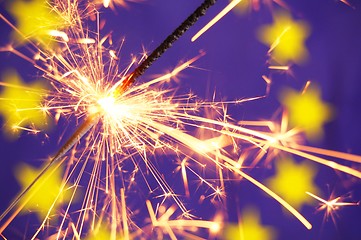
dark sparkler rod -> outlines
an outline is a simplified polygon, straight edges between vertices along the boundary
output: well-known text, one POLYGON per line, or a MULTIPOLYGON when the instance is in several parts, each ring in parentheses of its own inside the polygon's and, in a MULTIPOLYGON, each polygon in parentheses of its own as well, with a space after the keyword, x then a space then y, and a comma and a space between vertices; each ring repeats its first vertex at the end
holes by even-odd
POLYGON ((192 26, 196 23, 201 16, 205 15, 206 11, 213 5, 214 5, 217 0, 205 0, 198 8, 171 33, 142 63, 128 76, 118 88, 118 92, 122 93, 135 82, 137 78, 144 74, 144 73, 163 53, 172 46, 172 44, 176 41, 192 26))

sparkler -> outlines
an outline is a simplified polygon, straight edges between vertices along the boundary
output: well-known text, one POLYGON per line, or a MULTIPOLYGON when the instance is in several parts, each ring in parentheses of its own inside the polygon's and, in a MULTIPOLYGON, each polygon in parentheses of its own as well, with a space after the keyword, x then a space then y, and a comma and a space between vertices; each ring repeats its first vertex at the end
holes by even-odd
POLYGON ((323 199, 320 197, 316 195, 309 192, 305 192, 309 195, 319 201, 320 201, 320 205, 318 209, 318 211, 319 211, 325 210, 325 220, 326 220, 330 217, 331 217, 333 222, 336 224, 335 216, 337 209, 338 211, 341 207, 350 206, 357 206, 361 203, 357 202, 343 202, 347 197, 342 196, 336 197, 332 199, 332 197, 331 195, 331 199, 327 200, 323 199))
MULTIPOLYGON (((142 75, 147 68, 159 57, 192 25, 197 21, 200 16, 204 15, 206 10, 216 2, 207 0, 199 7, 170 35, 154 50, 150 56, 145 59, 140 66, 136 68, 134 72, 127 77, 123 78, 111 87, 109 95, 98 100, 97 102, 103 111, 110 113, 110 111, 119 110, 124 110, 122 109, 115 109, 111 106, 114 102, 114 98, 119 97, 131 86, 138 77, 142 75)), ((19 201, 32 187, 54 163, 65 159, 62 157, 96 124, 101 116, 97 108, 84 122, 62 147, 47 165, 41 170, 39 174, 27 188, 25 188, 0 217, 0 221, 17 205, 19 201)), ((56 30, 53 30, 48 33, 54 37, 60 37, 66 45, 69 40, 68 36, 65 32, 61 32, 56 30)), ((79 38, 79 43, 93 43, 92 39, 83 38, 79 38)), ((57 56, 59 61, 67 67, 68 62, 61 56, 57 56)), ((58 79, 56 78, 59 76, 51 76, 56 79, 56 80, 60 80, 65 77, 73 73, 70 71, 64 74, 58 79)), ((14 50, 10 49, 20 56, 33 63, 33 61, 14 50)), ((9 222, 13 219, 14 215, 1 227, 1 233, 9 222)), ((80 79, 82 79, 85 84, 86 79, 79 74, 78 70, 74 70, 80 79)), ((6 20, 3 16, 0 17, 15 29, 13 25, 6 20)), ((189 64, 194 60, 191 60, 182 66, 183 68, 188 64, 189 64)), ((35 65, 48 74, 51 74, 40 67, 41 66, 35 65)), ((164 79, 162 78, 153 82, 153 84, 164 79)), ((144 98, 145 101, 150 99, 144 98)), ((175 72, 179 71, 177 68, 175 72)))
MULTIPOLYGON (((74 7, 77 2, 65 4, 61 1, 54 1, 56 11, 67 12, 66 17, 71 19, 75 23, 63 32, 58 30, 48 33, 58 39, 63 49, 60 53, 51 49, 38 49, 40 64, 29 58, 12 48, 7 49, 35 65, 51 83, 55 92, 49 92, 45 110, 68 116, 75 112, 76 119, 83 122, 58 152, 40 172, 38 176, 12 203, 0 217, 1 221, 16 207, 15 211, 0 228, 1 234, 23 206, 17 206, 19 201, 53 164, 61 165, 67 162, 67 169, 64 179, 63 187, 74 178, 72 199, 65 209, 54 237, 58 239, 70 237, 77 239, 94 234, 100 231, 102 223, 106 223, 105 231, 109 233, 109 239, 115 239, 120 235, 125 239, 134 238, 149 234, 151 227, 159 228, 162 233, 175 240, 178 234, 187 237, 194 237, 192 227, 204 228, 215 234, 221 230, 222 223, 215 220, 194 220, 186 206, 150 160, 149 153, 170 151, 185 157, 180 164, 186 195, 190 196, 187 173, 191 173, 211 190, 212 197, 222 199, 224 195, 224 172, 231 172, 251 182, 278 201, 300 220, 309 229, 312 225, 297 211, 284 200, 242 169, 248 162, 240 156, 236 159, 232 158, 226 149, 231 147, 237 155, 239 146, 250 146, 257 153, 250 166, 254 165, 268 153, 268 156, 277 155, 278 151, 294 154, 361 178, 360 171, 326 159, 330 157, 361 163, 361 157, 347 154, 304 146, 296 140, 300 131, 296 129, 288 129, 286 114, 281 123, 253 121, 233 123, 226 117, 225 104, 235 104, 252 99, 223 102, 197 102, 189 95, 174 97, 171 89, 161 90, 163 83, 194 63, 200 56, 194 58, 177 67, 173 72, 134 87, 133 83, 165 51, 216 1, 206 1, 192 14, 157 48, 147 58, 145 53, 138 62, 135 58, 125 70, 119 72, 116 51, 104 48, 105 43, 110 41, 110 35, 100 38, 99 33, 93 38, 88 30, 83 28, 79 11, 74 7), (150 201, 146 202, 151 224, 140 227, 132 222, 128 212, 126 197, 126 192, 132 186, 136 173, 144 174, 133 157, 137 155, 143 160, 147 170, 154 178, 162 192, 163 202, 169 198, 173 200, 174 206, 167 208, 162 204, 153 207, 150 201), (71 211, 76 192, 87 170, 90 174, 82 205, 79 211, 71 211), (187 127, 194 127, 216 137, 205 140, 196 137, 183 130, 187 127), (217 183, 208 180, 191 167, 190 163, 208 171, 216 171, 217 183), (82 138, 85 145, 84 151, 77 157, 73 151, 69 156, 65 156, 82 138), (201 116, 195 113, 206 108, 215 111, 221 120, 201 116), (126 160, 133 161, 135 168, 131 171, 129 179, 125 180, 123 165, 126 160), (140 61, 142 63, 129 74, 131 67, 140 61), (182 213, 179 217, 173 218, 177 209, 182 213)), ((37 237, 45 226, 51 210, 34 234, 33 239, 37 237)))
MULTIPOLYGON (((113 94, 115 98, 123 94, 135 81, 139 77, 169 48, 170 48, 175 41, 186 32, 188 28, 194 24, 198 19, 200 17, 205 14, 206 10, 216 2, 216 0, 205 0, 198 8, 155 49, 132 73, 126 78, 121 80, 114 85, 111 90, 110 97, 103 98, 98 101, 99 105, 106 111, 113 111, 118 109, 112 109, 111 102, 115 101, 112 97, 113 94), (110 106, 111 109, 107 110, 110 106)), ((89 116, 84 122, 61 148, 43 169, 40 173, 27 188, 25 188, 0 217, 0 222, 19 201, 40 178, 54 163, 60 161, 67 152, 98 122, 100 113, 97 110, 93 115, 89 116)), ((55 37, 61 37, 66 42, 70 41, 64 32, 52 31, 49 34, 55 37)))

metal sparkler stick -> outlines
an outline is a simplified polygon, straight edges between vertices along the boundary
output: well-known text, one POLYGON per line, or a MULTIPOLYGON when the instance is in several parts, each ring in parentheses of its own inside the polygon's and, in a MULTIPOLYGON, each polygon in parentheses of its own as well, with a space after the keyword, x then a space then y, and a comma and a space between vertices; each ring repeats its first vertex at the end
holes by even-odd
POLYGON ((214 5, 217 0, 205 0, 199 7, 170 34, 136 69, 125 79, 118 89, 120 93, 124 92, 128 87, 134 83, 137 78, 144 74, 144 73, 165 51, 171 47, 173 43, 179 39, 192 25, 194 25, 201 16, 205 15, 206 11, 213 5, 214 5))

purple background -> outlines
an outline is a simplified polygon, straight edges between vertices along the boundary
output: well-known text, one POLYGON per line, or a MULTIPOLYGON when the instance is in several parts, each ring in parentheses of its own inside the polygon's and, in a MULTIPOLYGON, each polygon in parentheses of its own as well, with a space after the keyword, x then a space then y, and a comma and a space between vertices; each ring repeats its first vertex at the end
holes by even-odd
MULTIPOLYGON (((338 116, 325 126, 325 141, 313 145, 329 149, 361 154, 361 113, 359 105, 361 101, 361 5, 359 1, 351 2, 355 8, 353 9, 340 2, 332 0, 303 0, 301 1, 288 1, 293 16, 307 21, 311 27, 311 34, 305 43, 311 56, 305 64, 292 66, 293 76, 282 74, 272 74, 273 82, 270 96, 262 100, 246 103, 236 107, 230 107, 230 115, 237 120, 270 119, 279 106, 277 98, 281 86, 291 86, 300 90, 307 80, 312 80, 321 86, 323 99, 334 106, 338 116)), ((229 2, 220 0, 206 14, 149 69, 140 81, 147 81, 155 74, 163 73, 177 65, 179 61, 192 58, 202 49, 207 54, 196 62, 196 66, 207 70, 186 70, 180 84, 179 92, 189 92, 189 88, 201 98, 210 98, 216 89, 219 98, 230 100, 261 95, 265 93, 265 84, 260 76, 270 74, 266 64, 268 47, 259 42, 256 37, 256 32, 260 25, 271 23, 270 9, 263 5, 259 11, 242 15, 231 12, 193 44, 189 39, 229 2)), ((263 223, 272 226, 278 230, 278 239, 361 239, 361 207, 345 207, 338 212, 337 227, 330 221, 323 223, 323 213, 315 213, 315 207, 305 207, 302 212, 313 225, 313 230, 307 230, 294 218, 284 214, 277 202, 246 181, 239 183, 227 183, 227 202, 230 221, 236 221, 237 211, 250 204, 260 209, 263 223)), ((131 2, 128 10, 117 7, 115 14, 110 10, 102 10, 107 17, 107 24, 101 33, 105 34, 112 30, 114 41, 125 36, 126 41, 121 53, 121 58, 127 61, 132 53, 141 53, 143 44, 150 52, 202 2, 199 1, 152 0, 137 4, 131 2)), ((60 147, 56 140, 62 131, 61 125, 49 132, 50 139, 23 134, 17 141, 9 142, 0 134, 0 211, 4 210, 19 189, 12 171, 17 164, 24 161, 37 166, 60 147)), ((351 187, 345 187, 340 180, 346 178, 323 166, 317 166, 320 172, 316 180, 325 197, 333 190, 339 195, 352 192, 354 201, 361 200, 361 190, 360 179, 351 187)), ((9 67, 18 70, 24 79, 31 79, 39 73, 28 63, 8 53, 0 53, 0 73, 9 67)), ((9 42, 8 33, 10 29, 5 23, 0 22, 1 35, 0 44, 3 45, 9 42)), ((265 171, 255 171, 252 175, 259 179, 270 174, 265 171)), ((173 170, 174 165, 163 164, 160 171, 166 173, 173 170)), ((208 210, 205 208, 197 210, 200 216, 205 216, 208 210)), ((1 2, 1 13, 10 18, 4 10, 4 2, 1 2)), ((12 226, 14 231, 23 229, 12 226)))

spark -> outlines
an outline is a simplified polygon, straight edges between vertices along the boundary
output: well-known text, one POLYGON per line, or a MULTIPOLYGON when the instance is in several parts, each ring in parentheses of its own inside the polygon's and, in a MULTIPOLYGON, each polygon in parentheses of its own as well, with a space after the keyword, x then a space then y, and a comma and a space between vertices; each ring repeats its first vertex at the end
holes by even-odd
POLYGON ((283 28, 282 32, 278 35, 274 41, 270 46, 269 51, 268 49, 268 54, 271 54, 272 52, 281 42, 282 37, 289 31, 291 27, 289 26, 287 26, 283 28))
POLYGON ((103 3, 103 4, 105 8, 109 7, 109 5, 111 1, 112 0, 104 0, 103 3))
POLYGON ((109 8, 113 10, 115 10, 115 6, 118 5, 124 8, 128 8, 128 6, 127 2, 140 2, 144 0, 93 0, 93 2, 96 6, 100 7, 103 6, 105 8, 109 8))
POLYGON ((315 195, 309 192, 305 192, 309 195, 319 201, 322 202, 320 209, 321 210, 326 209, 328 213, 329 213, 338 209, 342 206, 355 206, 359 205, 359 202, 341 202, 343 198, 341 197, 337 197, 333 199, 327 200, 322 199, 322 198, 315 195))
POLYGON ((146 203, 153 226, 163 228, 169 235, 171 239, 177 239, 177 238, 174 232, 176 230, 180 231, 187 236, 192 236, 186 234, 185 229, 200 228, 204 228, 209 229, 213 233, 217 233, 221 228, 220 223, 215 221, 197 220, 190 220, 184 219, 170 220, 171 215, 172 216, 176 209, 175 207, 171 207, 163 211, 165 212, 157 219, 156 214, 150 202, 151 201, 146 201, 146 203))
POLYGON ((307 81, 301 92, 302 95, 306 93, 306 92, 309 88, 311 84, 311 81, 307 81))
POLYGON ((12 128, 14 131, 22 130, 27 131, 34 134, 37 134, 41 132, 41 130, 34 129, 32 128, 22 127, 18 125, 13 125, 12 128))
POLYGON ((357 206, 361 203, 359 202, 342 202, 348 197, 345 197, 341 196, 333 198, 332 195, 329 200, 326 200, 312 193, 308 192, 306 192, 308 195, 312 197, 321 202, 320 205, 317 210, 320 211, 325 210, 325 217, 327 220, 330 216, 334 223, 336 223, 335 215, 337 210, 338 210, 342 207, 349 206, 357 206))
POLYGON ((262 75, 262 79, 266 82, 266 91, 265 95, 267 96, 269 95, 272 82, 272 80, 268 77, 264 75, 262 75))
POLYGON ((343 3, 349 7, 351 7, 352 9, 356 9, 355 8, 349 1, 345 0, 338 0, 343 3))
POLYGON ((267 67, 272 70, 277 70, 288 71, 290 69, 289 66, 276 66, 270 65, 272 66, 267 67))
POLYGON ((69 40, 69 39, 66 33, 62 31, 54 30, 49 30, 48 33, 50 36, 57 37, 59 37, 63 39, 63 41, 68 42, 69 40))
POLYGON ((193 42, 195 41, 203 34, 215 24, 229 12, 239 3, 243 0, 233 0, 219 13, 208 23, 191 38, 192 43, 193 42))
POLYGON ((77 43, 82 44, 94 44, 96 43, 95 39, 89 38, 79 38, 81 39, 76 39, 77 43))

